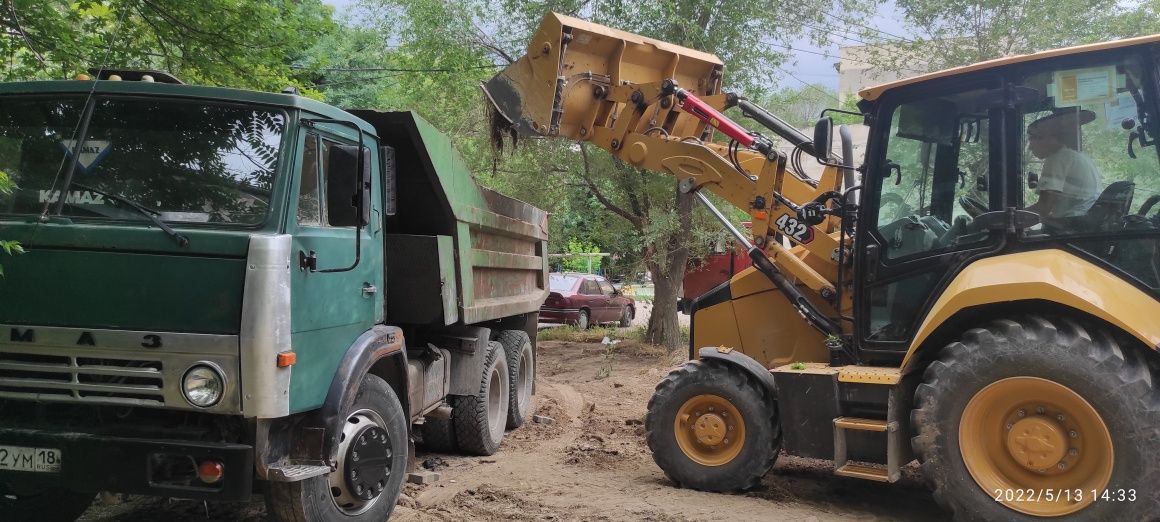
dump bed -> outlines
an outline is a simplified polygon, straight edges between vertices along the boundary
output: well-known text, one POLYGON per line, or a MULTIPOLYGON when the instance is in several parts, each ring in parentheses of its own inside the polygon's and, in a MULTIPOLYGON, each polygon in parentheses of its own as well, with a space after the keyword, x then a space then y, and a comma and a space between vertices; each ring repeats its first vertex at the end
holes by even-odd
POLYGON ((387 321, 396 324, 472 324, 537 311, 547 295, 547 212, 477 185, 463 159, 453 147, 449 138, 413 112, 349 111, 373 125, 384 144, 393 148, 396 176, 393 199, 389 193, 385 199, 395 201, 395 215, 385 217, 387 273, 387 321))

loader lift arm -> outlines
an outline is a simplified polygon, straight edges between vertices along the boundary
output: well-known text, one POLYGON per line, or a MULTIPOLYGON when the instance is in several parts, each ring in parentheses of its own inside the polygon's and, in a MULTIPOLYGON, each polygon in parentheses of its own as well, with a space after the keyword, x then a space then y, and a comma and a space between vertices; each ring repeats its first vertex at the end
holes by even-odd
POLYGON ((838 292, 838 256, 843 209, 842 180, 837 167, 827 166, 818 182, 788 167, 790 156, 776 148, 773 141, 734 122, 720 112, 735 105, 803 153, 816 153, 809 139, 775 116, 736 94, 720 92, 723 64, 716 56, 549 12, 528 45, 528 53, 482 86, 499 117, 493 118, 504 130, 531 136, 555 136, 590 142, 634 166, 675 176, 683 192, 696 194, 724 224, 729 222, 699 191, 707 189, 751 215, 752 239, 743 237, 734 227, 728 226, 761 270, 809 323, 826 335, 842 336, 844 326, 833 318, 848 311, 850 300, 838 292), (731 139, 728 143, 713 142, 715 130, 731 139), (802 286, 820 299, 810 299, 797 287, 802 286), (786 237, 794 246, 783 247, 780 237, 786 237))

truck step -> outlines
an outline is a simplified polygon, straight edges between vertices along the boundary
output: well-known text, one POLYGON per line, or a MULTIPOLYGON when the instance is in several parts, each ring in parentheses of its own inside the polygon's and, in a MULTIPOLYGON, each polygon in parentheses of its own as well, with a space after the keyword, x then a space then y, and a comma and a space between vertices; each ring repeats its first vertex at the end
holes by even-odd
POLYGON ((900 470, 903 439, 898 423, 880 419, 872 419, 853 417, 838 417, 833 419, 834 451, 834 463, 836 475, 883 482, 896 482, 900 477, 900 470), (884 432, 887 436, 887 463, 885 467, 870 466, 858 464, 848 463, 847 442, 847 430, 879 432, 884 432))
POLYGON ((835 470, 835 475, 881 482, 893 482, 890 478, 888 470, 885 468, 852 463, 848 463, 835 470))
POLYGON ((839 417, 834 419, 835 428, 841 429, 880 432, 884 432, 888 430, 888 425, 885 420, 848 417, 839 417))
POLYGON ((332 471, 330 466, 302 464, 291 464, 283 466, 268 468, 268 480, 282 482, 293 482, 327 474, 332 471))

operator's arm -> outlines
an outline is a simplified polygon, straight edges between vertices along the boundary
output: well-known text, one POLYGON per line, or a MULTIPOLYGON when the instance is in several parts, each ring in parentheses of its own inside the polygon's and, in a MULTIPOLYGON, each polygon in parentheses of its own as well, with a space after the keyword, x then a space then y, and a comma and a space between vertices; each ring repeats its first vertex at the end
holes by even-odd
POLYGON ((1027 207, 1026 210, 1040 214, 1041 217, 1054 217, 1057 212, 1062 192, 1055 190, 1046 190, 1040 189, 1038 193, 1039 194, 1037 202, 1027 207))

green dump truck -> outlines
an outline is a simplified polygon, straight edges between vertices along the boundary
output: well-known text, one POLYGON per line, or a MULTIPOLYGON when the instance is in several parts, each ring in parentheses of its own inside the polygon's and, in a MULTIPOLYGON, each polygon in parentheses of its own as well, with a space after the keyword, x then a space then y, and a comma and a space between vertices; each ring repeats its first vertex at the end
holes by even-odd
POLYGON ((346 111, 287 92, 279 94, 185 85, 162 72, 105 71, 97 80, 0 84, 0 167, 18 186, 0 199, 0 239, 18 240, 27 252, 0 260, 0 520, 71 520, 85 510, 97 490, 211 500, 241 500, 262 493, 274 520, 385 520, 398 500, 416 437, 439 449, 494 454, 506 430, 520 425, 533 405, 535 332, 539 307, 546 296, 546 212, 476 185, 448 138, 411 112, 346 111))

